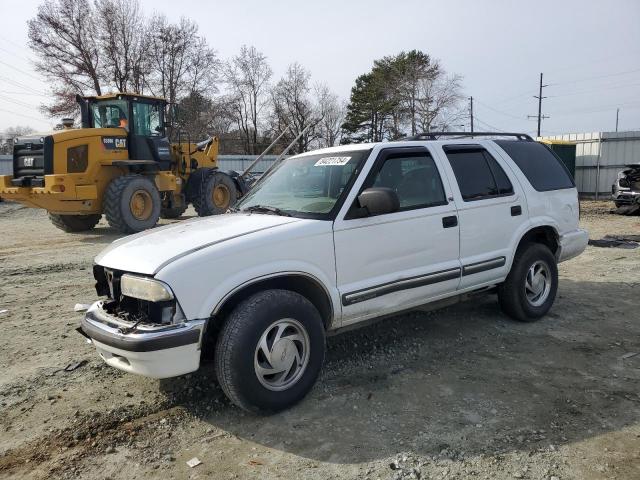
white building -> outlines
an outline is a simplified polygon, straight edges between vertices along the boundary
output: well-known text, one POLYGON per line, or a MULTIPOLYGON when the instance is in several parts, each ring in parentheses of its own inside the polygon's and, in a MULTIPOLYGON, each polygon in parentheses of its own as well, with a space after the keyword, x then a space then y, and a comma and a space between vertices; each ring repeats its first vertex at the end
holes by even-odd
POLYGON ((640 164, 640 131, 628 131, 624 132, 600 132, 567 134, 544 137, 544 139, 576 142, 576 170, 575 179, 578 190, 582 197, 604 199, 608 199, 611 193, 611 187, 615 180, 619 171, 623 170, 627 164, 640 164))

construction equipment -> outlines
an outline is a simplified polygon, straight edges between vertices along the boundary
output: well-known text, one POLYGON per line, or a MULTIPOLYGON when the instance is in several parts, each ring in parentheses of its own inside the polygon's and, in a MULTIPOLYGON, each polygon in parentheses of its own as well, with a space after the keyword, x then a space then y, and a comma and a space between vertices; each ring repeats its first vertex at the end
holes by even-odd
POLYGON ((134 233, 153 227, 160 218, 178 218, 191 202, 200 217, 224 213, 249 189, 243 177, 235 172, 222 172, 217 168, 218 139, 213 136, 200 143, 183 142, 169 143, 166 132, 167 101, 162 98, 134 94, 117 93, 108 95, 76 98, 80 106, 82 128, 72 129, 73 120, 65 119, 63 129, 42 135, 25 135, 15 139, 13 149, 13 176, 0 176, 0 197, 19 202, 27 206, 46 209, 54 225, 67 232, 87 231, 94 228, 103 213, 113 228, 124 233, 134 233))

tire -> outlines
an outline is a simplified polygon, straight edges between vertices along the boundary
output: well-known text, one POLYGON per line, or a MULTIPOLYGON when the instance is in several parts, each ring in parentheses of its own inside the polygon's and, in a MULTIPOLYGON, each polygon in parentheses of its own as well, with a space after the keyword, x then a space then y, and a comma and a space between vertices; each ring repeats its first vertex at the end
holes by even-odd
POLYGON ((215 350, 215 367, 218 380, 227 397, 237 406, 247 411, 260 414, 269 414, 288 408, 301 400, 315 384, 323 363, 325 350, 325 334, 322 320, 317 310, 309 300, 297 293, 285 290, 266 290, 253 295, 239 304, 229 315, 219 333, 215 350), (265 374, 270 368, 277 372, 278 362, 285 366, 291 361, 291 371, 261 376, 256 364, 264 368, 265 374), (280 327, 284 327, 280 341, 275 341, 280 327), (265 335, 265 349, 258 348, 265 335), (295 341, 288 340, 293 334, 297 335, 295 341), (295 353, 300 361, 296 362, 295 353))
POLYGON ((517 321, 528 322, 534 321, 545 315, 550 309, 556 297, 558 282, 558 273, 556 259, 547 246, 537 243, 530 243, 520 247, 516 253, 512 267, 504 283, 498 287, 498 297, 501 308, 505 313, 517 321))
POLYGON ((202 173, 198 183, 194 185, 194 189, 192 193, 192 202, 197 213, 201 217, 213 215, 224 214, 228 209, 234 205, 237 199, 237 193, 235 183, 229 175, 214 169, 210 169, 202 173))
POLYGON ((101 219, 102 215, 98 214, 86 215, 65 215, 49 213, 49 218, 54 226, 68 233, 89 231, 93 229, 101 219))
POLYGON ((161 204, 160 194, 152 180, 145 176, 132 174, 116 178, 110 182, 106 190, 103 202, 105 215, 111 227, 123 233, 136 233, 155 226, 160 216, 161 204))

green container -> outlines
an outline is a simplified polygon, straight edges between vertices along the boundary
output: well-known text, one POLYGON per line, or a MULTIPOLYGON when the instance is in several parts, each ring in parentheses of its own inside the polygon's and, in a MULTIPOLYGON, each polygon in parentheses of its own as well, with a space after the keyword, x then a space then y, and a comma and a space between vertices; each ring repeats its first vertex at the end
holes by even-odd
POLYGON ((542 140, 542 142, 548 145, 562 161, 570 172, 573 178, 575 179, 576 162, 576 144, 572 142, 556 140, 542 140))

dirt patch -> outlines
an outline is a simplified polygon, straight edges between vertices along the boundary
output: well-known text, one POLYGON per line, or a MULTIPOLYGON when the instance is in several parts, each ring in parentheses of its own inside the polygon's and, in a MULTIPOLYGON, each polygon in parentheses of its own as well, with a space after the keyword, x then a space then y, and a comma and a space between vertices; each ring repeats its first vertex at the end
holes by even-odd
MULTIPOLYGON (((69 235, 55 229, 43 212, 0 202, 0 313, 0 323, 5 340, 0 346, 0 478, 143 478, 276 478, 291 479, 362 478, 380 479, 421 478, 640 479, 640 326, 639 321, 640 254, 635 250, 588 247, 584 255, 560 266, 560 291, 550 315, 532 324, 514 323, 501 314, 492 296, 432 313, 413 312, 328 339, 327 359, 321 378, 307 399, 291 410, 269 417, 253 417, 230 405, 218 386, 210 365, 194 374, 161 382, 122 373, 104 365, 74 330, 80 318, 72 306, 94 300, 91 266, 95 255, 118 236, 102 221, 92 234, 69 235), (83 360, 88 362, 68 373, 64 366, 83 360), (203 463, 191 469, 185 462, 197 456, 203 463)), ((610 215, 611 202, 582 202, 582 222, 593 238, 640 233, 640 218, 610 215)))

